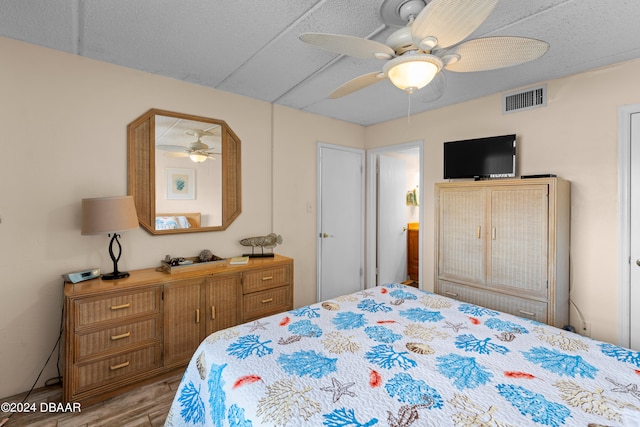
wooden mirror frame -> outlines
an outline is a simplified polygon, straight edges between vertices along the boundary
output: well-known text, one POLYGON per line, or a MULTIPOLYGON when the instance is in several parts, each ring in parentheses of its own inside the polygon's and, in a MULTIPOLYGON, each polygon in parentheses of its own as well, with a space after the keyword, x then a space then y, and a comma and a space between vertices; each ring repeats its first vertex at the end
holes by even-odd
POLYGON ((224 121, 215 119, 155 109, 151 109, 128 125, 127 129, 128 141, 128 194, 133 196, 140 225, 152 235, 174 234, 225 230, 241 213, 241 141, 224 121), (221 126, 222 154, 222 224, 218 226, 164 230, 155 230, 156 205, 155 144, 155 119, 157 115, 215 124, 221 126))

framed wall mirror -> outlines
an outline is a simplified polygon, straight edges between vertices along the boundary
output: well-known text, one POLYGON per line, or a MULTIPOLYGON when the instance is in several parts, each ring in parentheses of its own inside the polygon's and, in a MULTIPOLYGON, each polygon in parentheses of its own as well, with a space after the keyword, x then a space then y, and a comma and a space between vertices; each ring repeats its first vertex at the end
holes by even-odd
POLYGON ((224 121, 215 119, 155 109, 151 109, 128 125, 128 193, 134 197, 140 225, 150 233, 156 235, 225 230, 241 212, 241 171, 240 140, 224 121))

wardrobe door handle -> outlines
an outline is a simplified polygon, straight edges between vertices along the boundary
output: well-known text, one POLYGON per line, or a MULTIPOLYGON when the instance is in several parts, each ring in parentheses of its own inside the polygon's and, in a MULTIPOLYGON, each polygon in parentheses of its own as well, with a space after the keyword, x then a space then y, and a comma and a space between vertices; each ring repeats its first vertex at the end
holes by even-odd
POLYGON ((494 227, 492 227, 492 240, 496 240, 496 228, 494 227))
POLYGON ((215 308, 216 307, 212 305, 211 308, 211 320, 214 320, 216 315, 215 308))
POLYGON ((481 237, 481 231, 482 227, 480 226, 478 226, 477 229, 477 238, 480 239, 481 237))
POLYGON ((196 324, 200 323, 200 311, 201 310, 197 309, 195 311, 195 322, 196 324))

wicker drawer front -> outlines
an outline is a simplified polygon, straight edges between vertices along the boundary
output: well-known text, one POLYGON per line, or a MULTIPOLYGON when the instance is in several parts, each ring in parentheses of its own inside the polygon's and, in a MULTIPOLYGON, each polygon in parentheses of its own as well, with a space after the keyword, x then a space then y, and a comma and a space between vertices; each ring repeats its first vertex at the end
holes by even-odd
POLYGON ((75 361, 80 361, 86 358, 106 351, 118 349, 140 343, 146 341, 159 341, 161 333, 160 316, 157 315, 151 318, 132 323, 85 334, 79 334, 76 340, 75 361))
POLYGON ((150 346, 120 354, 103 360, 78 366, 77 371, 77 392, 79 393, 87 389, 94 388, 106 383, 110 383, 119 379, 124 379, 132 376, 138 373, 161 367, 161 349, 160 344, 156 344, 150 346))
POLYGON ((243 299, 244 311, 244 321, 250 320, 267 315, 272 314, 291 309, 291 286, 285 286, 276 289, 244 295, 243 299))
POLYGON ((547 303, 506 295, 466 286, 443 281, 439 281, 437 293, 462 301, 478 305, 544 323, 547 323, 547 303))
POLYGON ((76 314, 75 322, 77 327, 86 326, 109 320, 122 319, 131 316, 160 313, 160 307, 161 293, 160 288, 147 288, 147 290, 124 293, 119 293, 113 296, 106 296, 81 299, 74 301, 76 314))
POLYGON ((283 265, 283 266, 266 269, 247 272, 243 273, 243 293, 249 293, 277 287, 287 284, 290 284, 291 276, 290 265, 283 265))

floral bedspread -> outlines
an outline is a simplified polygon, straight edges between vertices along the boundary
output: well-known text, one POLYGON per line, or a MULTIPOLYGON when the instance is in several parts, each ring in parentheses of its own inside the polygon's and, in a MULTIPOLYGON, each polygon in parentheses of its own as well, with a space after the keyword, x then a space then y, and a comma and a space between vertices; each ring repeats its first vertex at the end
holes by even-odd
POLYGON ((525 319, 396 284, 366 290, 212 333, 197 349, 180 384, 166 421, 166 426, 201 425, 240 427, 259 426, 480 426, 640 426, 640 353, 525 319))

